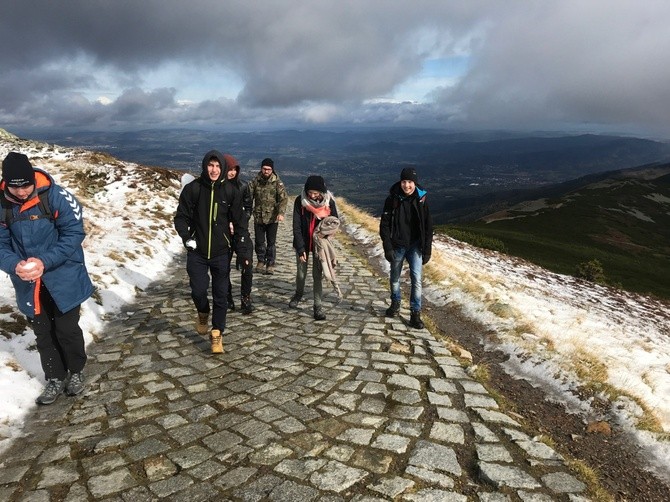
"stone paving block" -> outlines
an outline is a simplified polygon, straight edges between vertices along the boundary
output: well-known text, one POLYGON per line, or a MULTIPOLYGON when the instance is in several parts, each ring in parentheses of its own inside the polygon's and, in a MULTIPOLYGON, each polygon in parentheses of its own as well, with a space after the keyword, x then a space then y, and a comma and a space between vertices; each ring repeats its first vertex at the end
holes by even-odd
POLYGON ((421 406, 410 406, 400 405, 391 408, 387 413, 390 416, 394 418, 409 420, 418 420, 424 412, 424 408, 421 406))
POLYGON ((149 489, 158 497, 162 499, 172 494, 183 490, 187 487, 193 484, 193 480, 189 476, 178 474, 178 475, 159 481, 150 484, 149 489))
POLYGON ((126 449, 125 454, 134 461, 147 458, 167 451, 171 448, 167 444, 155 438, 149 438, 126 449))
MULTIPOLYGON (((71 486, 64 499, 64 502, 88 502, 89 498, 88 492, 84 486, 78 483, 76 483, 71 486)), ((0 500, 4 500, 1 497, 0 500)))
POLYGON ((431 488, 419 490, 415 493, 403 496, 402 500, 421 502, 467 502, 467 497, 463 495, 449 491, 431 488))
POLYGON ((462 425, 451 423, 435 422, 430 432, 430 438, 440 442, 443 442, 459 444, 464 444, 465 440, 465 435, 462 425))
POLYGON ((361 445, 369 445, 375 431, 371 429, 351 428, 338 435, 337 439, 344 442, 356 444, 361 445))
POLYGON ((405 473, 418 479, 430 485, 450 489, 455 486, 454 480, 447 475, 428 469, 409 465, 406 470, 405 473))
POLYGON ((481 394, 488 394, 488 392, 484 386, 480 383, 473 380, 462 380, 458 383, 460 383, 466 393, 481 394))
POLYGON ((558 454, 555 450, 544 443, 537 441, 517 441, 516 444, 526 451, 531 457, 548 460, 563 460, 562 456, 558 454))
POLYGON ((242 488, 238 488, 232 491, 232 494, 236 497, 245 502, 256 502, 267 499, 272 491, 284 481, 280 478, 272 475, 266 475, 253 481, 242 488))
POLYGON ((213 452, 199 445, 194 445, 182 450, 170 451, 167 455, 174 463, 182 469, 188 469, 203 462, 213 456, 213 452))
POLYGON ((532 489, 539 488, 541 485, 531 476, 518 467, 514 466, 501 465, 487 462, 479 462, 480 475, 485 481, 489 482, 498 488, 508 487, 515 488, 532 489))
POLYGON ((473 422, 472 425, 475 435, 475 440, 482 442, 499 442, 499 438, 487 427, 483 423, 473 422))
POLYGON ((433 392, 427 392, 428 400, 431 404, 438 406, 448 407, 452 407, 452 402, 451 398, 447 395, 433 392))
POLYGON ((380 434, 371 444, 372 447, 390 451, 399 454, 404 453, 407 449, 410 443, 408 438, 392 434, 380 434))
POLYGON ((42 471, 40 479, 37 486, 38 489, 47 488, 62 484, 70 485, 79 479, 80 475, 77 471, 77 466, 75 461, 68 461, 66 462, 62 462, 55 465, 47 465, 42 471))
POLYGON ((554 498, 549 495, 541 493, 528 492, 523 490, 518 490, 517 494, 522 502, 553 502, 554 498))
POLYGON ((491 397, 487 395, 479 394, 470 394, 466 393, 463 397, 466 406, 470 408, 481 408, 498 409, 499 407, 496 401, 491 397))
POLYGON ((110 472, 116 469, 126 465, 127 462, 123 456, 118 452, 112 452, 108 453, 105 453, 86 458, 81 459, 81 464, 88 476, 110 472))
POLYGON ((557 493, 580 493, 586 490, 586 485, 567 472, 554 472, 542 476, 541 479, 550 490, 557 493))
MULTIPOLYGON (((323 459, 284 459, 274 468, 275 472, 299 479, 304 480, 308 478, 313 473, 321 468, 326 464, 327 460, 323 459)), ((346 457, 345 462, 350 457, 354 449, 350 449, 349 455, 342 455, 346 457)))
POLYGON ((122 468, 111 472, 91 477, 87 483, 88 489, 93 497, 100 498, 108 496, 128 489, 137 486, 137 482, 132 476, 127 468, 122 468))
POLYGON ((220 491, 208 483, 200 483, 189 485, 186 489, 177 492, 166 498, 166 502, 182 502, 186 501, 191 502, 201 502, 222 500, 220 491))
POLYGON ((417 437, 422 434, 423 426, 421 423, 399 420, 391 420, 388 424, 385 430, 387 433, 396 434, 412 437, 417 437))
POLYGON ((414 404, 421 402, 421 396, 418 391, 414 390, 395 390, 391 395, 391 399, 398 402, 409 405, 414 404))
POLYGON ((398 476, 382 478, 379 482, 368 485, 368 488, 383 495, 389 499, 393 499, 416 484, 412 481, 398 476))
POLYGON ((264 465, 272 465, 277 463, 289 456, 293 454, 293 450, 284 446, 274 443, 276 444, 271 444, 260 450, 251 454, 249 458, 253 463, 264 465))
MULTIPOLYGON (((37 460, 38 464, 50 463, 65 459, 70 459, 71 453, 71 449, 70 445, 61 445, 55 447, 44 450, 38 457, 37 460)), ((0 473, 0 484, 3 484, 2 476, 0 473)))
POLYGON ((405 375, 394 374, 389 377, 387 381, 388 385, 390 385, 410 389, 417 390, 417 391, 421 390, 421 382, 416 378, 411 376, 405 375))
POLYGON ((407 464, 426 469, 442 471, 456 476, 460 476, 462 471, 457 459, 456 455, 453 449, 436 443, 421 440, 416 443, 407 464))
POLYGON ((517 422, 508 416, 502 413, 497 411, 480 408, 472 408, 480 417, 484 422, 491 422, 510 425, 519 426, 517 422))
POLYGON ((290 502, 303 501, 308 502, 316 499, 320 494, 320 492, 313 488, 308 486, 301 485, 295 482, 288 480, 275 487, 268 495, 268 500, 275 502, 290 502))
POLYGON ((131 432, 131 438, 134 442, 138 442, 149 437, 157 435, 163 432, 159 427, 153 424, 145 424, 133 429, 131 432))
POLYGON ((497 462, 510 463, 514 461, 508 450, 503 446, 499 444, 478 444, 476 445, 477 456, 480 461, 489 462, 497 462))
POLYGON ((408 376, 419 377, 425 376, 432 377, 436 376, 434 369, 430 367, 430 361, 426 360, 424 364, 411 364, 405 365, 404 369, 408 376))
POLYGON ((312 484, 317 488, 321 490, 333 491, 338 493, 343 491, 367 477, 368 473, 361 469, 353 468, 335 460, 331 460, 323 467, 318 471, 312 474, 309 479, 312 484))
POLYGON ((510 502, 511 498, 507 495, 500 493, 479 493, 479 498, 481 502, 510 502))
POLYGON ((160 455, 161 456, 151 457, 144 460, 143 465, 144 471, 147 477, 151 481, 156 481, 172 476, 177 473, 177 467, 174 463, 164 456, 160 455))
POLYGON ((179 444, 184 445, 197 440, 206 436, 213 432, 211 427, 205 424, 199 423, 189 423, 189 424, 169 430, 167 435, 177 441, 179 444))

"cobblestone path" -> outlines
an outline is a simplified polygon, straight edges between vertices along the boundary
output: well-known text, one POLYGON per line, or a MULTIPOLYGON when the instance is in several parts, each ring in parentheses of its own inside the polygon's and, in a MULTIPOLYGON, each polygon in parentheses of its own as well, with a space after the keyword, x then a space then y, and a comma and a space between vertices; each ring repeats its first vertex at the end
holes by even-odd
MULTIPOLYGON (((237 310, 228 314, 224 355, 210 355, 208 338, 194 332, 194 313, 183 263, 176 264, 173 277, 140 294, 135 305, 109 321, 102 340, 89 346, 88 387, 78 398, 60 397, 54 405, 34 408, 25 426, 26 435, 0 457, 0 500, 21 501, 151 500, 312 501, 514 501, 587 500, 585 485, 572 475, 557 452, 528 436, 511 416, 505 415, 480 383, 468 376, 454 356, 427 330, 413 330, 404 325, 409 313, 403 309, 401 320, 382 316, 387 303, 386 280, 374 275, 343 237, 339 237, 341 301, 325 286, 326 322, 313 321, 310 271, 305 299, 296 310, 286 306, 294 288, 295 267, 289 224, 280 225, 277 273, 254 276, 255 313, 245 317, 237 310)), ((236 297, 239 293, 239 272, 233 271, 236 297)))

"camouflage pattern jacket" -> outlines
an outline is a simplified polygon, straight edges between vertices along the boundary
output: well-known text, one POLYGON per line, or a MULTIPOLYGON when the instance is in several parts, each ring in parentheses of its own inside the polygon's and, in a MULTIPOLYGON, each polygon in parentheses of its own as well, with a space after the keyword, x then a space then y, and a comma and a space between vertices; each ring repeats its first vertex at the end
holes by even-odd
POLYGON ((276 222, 278 216, 284 214, 287 206, 288 196, 285 187, 283 183, 277 174, 273 172, 267 180, 259 173, 249 184, 249 190, 254 202, 253 215, 255 224, 267 224, 276 222))

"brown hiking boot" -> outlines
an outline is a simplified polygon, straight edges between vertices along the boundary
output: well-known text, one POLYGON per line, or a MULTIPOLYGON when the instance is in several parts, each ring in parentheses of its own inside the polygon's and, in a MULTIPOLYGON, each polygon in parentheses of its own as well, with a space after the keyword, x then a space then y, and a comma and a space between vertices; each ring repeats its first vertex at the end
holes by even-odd
POLYGON ((220 354, 224 352, 222 340, 222 336, 220 330, 213 329, 210 336, 211 346, 211 350, 212 354, 220 354))
POLYGON ((198 312, 195 325, 197 333, 201 335, 205 335, 208 330, 208 323, 209 313, 204 313, 198 312))
POLYGON ((264 272, 268 275, 273 275, 275 271, 275 266, 273 265, 267 265, 266 272, 264 272))
POLYGON ((259 261, 256 266, 255 269, 255 273, 257 274, 261 274, 265 273, 265 265, 264 263, 259 261))

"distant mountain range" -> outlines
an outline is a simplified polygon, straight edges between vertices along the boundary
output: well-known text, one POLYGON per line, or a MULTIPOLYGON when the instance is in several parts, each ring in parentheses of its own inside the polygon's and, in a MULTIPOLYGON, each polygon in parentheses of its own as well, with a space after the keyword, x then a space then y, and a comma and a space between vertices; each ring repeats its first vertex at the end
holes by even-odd
POLYGON ((638 138, 592 135, 520 134, 496 131, 474 132, 451 132, 439 130, 385 129, 381 130, 317 131, 276 131, 237 133, 187 130, 151 130, 128 132, 40 133, 36 131, 17 133, 42 141, 106 152, 122 160, 189 171, 199 171, 202 155, 213 148, 236 155, 242 166, 242 175, 247 179, 257 173, 260 161, 265 157, 273 157, 278 172, 291 193, 298 193, 308 174, 322 174, 332 192, 375 214, 379 213, 390 185, 397 180, 402 166, 415 165, 421 182, 428 190, 435 221, 442 222, 473 220, 489 212, 507 207, 528 197, 526 190, 551 186, 587 175, 655 162, 670 162, 670 147, 667 143, 638 138))
POLYGON ((621 285, 626 289, 670 299, 670 186, 670 164, 664 163, 589 175, 567 182, 524 192, 496 202, 506 208, 486 215, 474 222, 459 224, 459 228, 502 241, 507 252, 527 259, 556 272, 574 274, 578 264, 597 259, 603 266, 607 282, 621 285))

